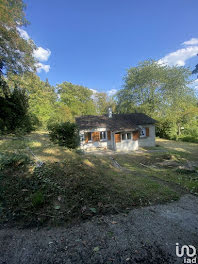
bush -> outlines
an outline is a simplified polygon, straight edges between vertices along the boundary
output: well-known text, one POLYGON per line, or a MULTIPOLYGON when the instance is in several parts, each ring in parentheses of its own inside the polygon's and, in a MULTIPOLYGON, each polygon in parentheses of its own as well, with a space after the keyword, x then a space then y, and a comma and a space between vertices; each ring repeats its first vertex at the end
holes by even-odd
POLYGON ((31 198, 33 207, 41 207, 44 203, 44 197, 42 192, 38 191, 37 192, 33 194, 31 198))
POLYGON ((66 123, 54 124, 48 126, 48 127, 50 139, 52 141, 55 143, 59 144, 60 146, 64 146, 68 148, 74 149, 78 147, 80 142, 79 133, 79 131, 77 126, 75 123, 65 122, 66 123))
POLYGON ((0 155, 0 170, 3 170, 7 168, 15 168, 24 165, 29 164, 31 161, 28 155, 24 154, 8 153, 6 154, 0 155))
POLYGON ((194 143, 198 143, 198 137, 188 136, 183 136, 179 138, 181 141, 194 143))
POLYGON ((164 121, 162 118, 161 121, 160 119, 156 125, 156 136, 163 138, 172 139, 176 139, 177 135, 177 128, 175 124, 174 124, 169 120, 164 119, 164 121))
POLYGON ((198 124, 197 122, 195 123, 191 123, 185 126, 185 128, 182 132, 182 134, 179 139, 180 140, 188 142, 198 143, 198 124))

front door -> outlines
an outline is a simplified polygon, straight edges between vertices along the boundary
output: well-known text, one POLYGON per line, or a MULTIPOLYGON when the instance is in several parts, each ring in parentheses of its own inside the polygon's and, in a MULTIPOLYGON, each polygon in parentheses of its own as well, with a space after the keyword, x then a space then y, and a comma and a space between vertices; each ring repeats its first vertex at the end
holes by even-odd
POLYGON ((117 143, 121 142, 121 134, 120 133, 116 133, 115 136, 115 143, 117 143))

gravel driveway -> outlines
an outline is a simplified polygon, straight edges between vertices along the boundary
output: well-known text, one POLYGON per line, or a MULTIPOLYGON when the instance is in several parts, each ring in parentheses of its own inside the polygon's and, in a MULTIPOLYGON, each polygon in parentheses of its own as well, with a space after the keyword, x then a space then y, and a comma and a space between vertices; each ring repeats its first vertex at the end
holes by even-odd
POLYGON ((0 263, 9 264, 22 264, 26 263, 30 264, 49 263, 53 264, 62 263, 74 263, 79 264, 84 263, 88 264, 101 263, 141 263, 145 264, 154 263, 158 264, 165 263, 183 263, 182 258, 176 257, 175 250, 175 243, 180 243, 180 245, 194 245, 198 250, 198 197, 187 194, 182 197, 179 201, 164 205, 152 206, 133 210, 127 215, 120 215, 96 217, 91 220, 69 228, 44 228, 39 230, 35 229, 0 229, 0 263))

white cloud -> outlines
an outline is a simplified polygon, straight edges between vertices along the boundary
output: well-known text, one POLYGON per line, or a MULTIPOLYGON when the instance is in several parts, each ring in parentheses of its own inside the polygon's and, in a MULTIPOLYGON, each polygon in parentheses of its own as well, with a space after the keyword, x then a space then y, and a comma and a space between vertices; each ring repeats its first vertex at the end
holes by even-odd
POLYGON ((18 30, 21 37, 26 40, 29 40, 30 38, 27 32, 24 30, 20 28, 17 28, 17 30, 18 30))
POLYGON ((40 61, 47 61, 50 55, 51 55, 51 51, 49 49, 45 49, 41 47, 38 47, 38 48, 34 50, 33 54, 36 59, 40 61))
POLYGON ((98 93, 98 91, 93 89, 90 89, 93 93, 94 94, 98 93))
POLYGON ((36 65, 37 71, 39 74, 42 70, 46 72, 46 73, 49 72, 50 69, 50 65, 44 64, 40 62, 43 61, 41 62, 46 61, 47 61, 50 55, 51 55, 51 51, 49 49, 45 49, 41 47, 39 47, 33 51, 33 56, 39 61, 36 65))
POLYGON ((38 62, 40 63, 36 63, 37 72, 40 73, 43 69, 46 73, 49 72, 50 68, 50 65, 46 65, 42 63, 38 62))
POLYGON ((171 66, 184 66, 187 60, 197 55, 198 53, 198 46, 190 46, 185 48, 179 49, 177 51, 170 53, 158 61, 159 64, 163 64, 171 66))
POLYGON ((196 79, 192 81, 189 85, 191 88, 198 89, 198 79, 196 79))
MULTIPOLYGON (((49 72, 50 68, 50 65, 47 65, 40 62, 46 61, 48 60, 51 54, 51 51, 49 49, 45 49, 41 47, 37 47, 33 52, 33 55, 39 62, 35 65, 37 69, 37 71, 39 74, 42 70, 46 72, 46 73, 49 72)), ((28 40, 30 39, 30 37, 26 31, 18 27, 17 29, 20 35, 23 39, 28 40)))
POLYGON ((191 39, 182 43, 184 45, 197 45, 198 43, 198 38, 191 38, 191 39))
POLYGON ((112 96, 116 94, 117 92, 117 90, 116 89, 112 89, 108 91, 107 92, 108 96, 112 96))

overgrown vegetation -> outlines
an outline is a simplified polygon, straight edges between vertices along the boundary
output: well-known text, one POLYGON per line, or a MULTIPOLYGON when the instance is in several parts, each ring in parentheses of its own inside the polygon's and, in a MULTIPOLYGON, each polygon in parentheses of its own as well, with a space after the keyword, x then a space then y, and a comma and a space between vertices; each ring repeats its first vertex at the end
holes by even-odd
POLYGON ((14 89, 10 90, 8 95, 5 96, 7 97, 0 96, 0 133, 5 134, 12 133, 21 134, 28 133, 34 130, 36 125, 38 124, 38 121, 36 117, 32 115, 29 111, 28 97, 25 91, 17 87, 14 87, 14 89))
POLYGON ((107 156, 80 155, 74 151, 70 151, 61 146, 57 146, 50 142, 46 133, 35 133, 20 139, 13 138, 11 136, 0 141, 0 151, 2 154, 0 160, 1 167, 0 176, 0 193, 1 223, 24 226, 52 225, 73 223, 80 220, 89 218, 96 215, 116 213, 120 212, 127 213, 131 208, 153 204, 166 202, 177 199, 183 192, 182 185, 184 190, 196 193, 198 190, 196 173, 182 173, 176 169, 181 165, 185 165, 188 161, 192 161, 196 162, 198 155, 196 144, 183 143, 177 142, 170 144, 170 141, 159 141, 160 147, 155 148, 156 152, 142 154, 120 155, 113 156, 121 165, 121 169, 115 168, 111 159, 107 156), (169 167, 158 165, 167 160, 174 162, 178 165, 173 167, 169 167), (175 188, 175 184, 180 185, 182 190, 175 188), (36 157, 31 154, 29 147, 36 156, 36 157), (159 152, 163 149, 168 152, 159 152), (37 162, 41 160, 44 164, 37 162), (166 185, 167 181, 171 185, 166 185))
POLYGON ((54 224, 59 224, 68 223, 76 220, 89 218, 95 215, 100 214, 123 212, 127 212, 132 207, 148 205, 153 203, 164 202, 169 200, 178 198, 177 194, 166 187, 146 179, 139 178, 137 175, 130 176, 122 173, 111 167, 109 162, 104 166, 105 172, 100 166, 101 159, 97 164, 97 159, 85 159, 78 157, 76 160, 59 163, 48 163, 41 167, 33 167, 31 172, 24 168, 17 171, 15 166, 14 170, 4 170, 0 177, 1 185, 1 208, 3 213, 1 216, 1 222, 5 222, 32 225, 43 224, 46 222, 54 224))
POLYGON ((0 155, 0 171, 4 171, 3 170, 11 167, 12 169, 17 167, 26 165, 30 163, 30 159, 28 155, 20 153, 21 154, 13 153, 8 153, 4 152, 6 153, 0 155))
POLYGON ((60 146, 64 146, 71 149, 74 149, 78 147, 80 142, 79 133, 79 131, 77 126, 75 123, 65 122, 66 123, 54 124, 48 126, 49 134, 50 139, 55 143, 59 144, 60 146))

